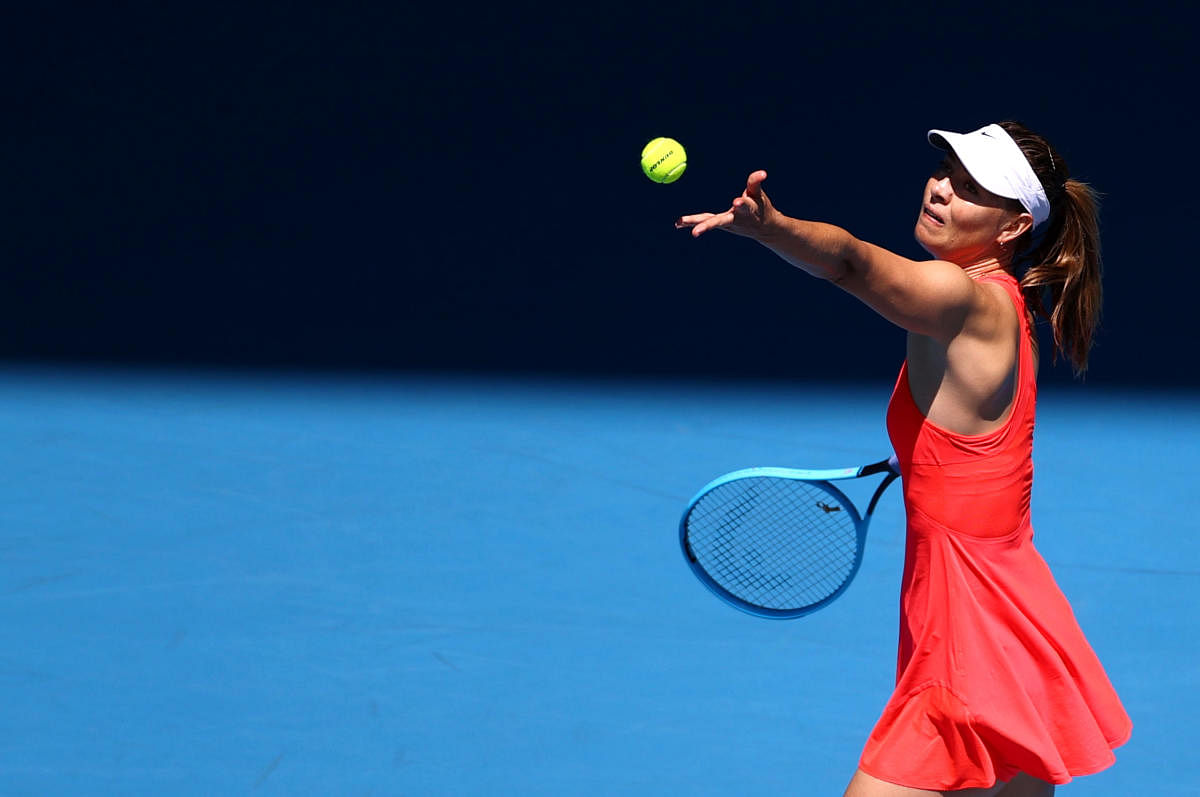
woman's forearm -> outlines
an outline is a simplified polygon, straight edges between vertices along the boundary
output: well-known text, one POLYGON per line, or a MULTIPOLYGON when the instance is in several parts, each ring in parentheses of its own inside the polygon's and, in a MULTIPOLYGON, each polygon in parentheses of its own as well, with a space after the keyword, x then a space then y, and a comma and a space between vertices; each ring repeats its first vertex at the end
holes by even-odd
POLYGON ((788 263, 816 277, 840 284, 856 268, 855 257, 858 250, 858 241, 845 229, 830 224, 800 220, 779 214, 755 236, 758 241, 788 263))

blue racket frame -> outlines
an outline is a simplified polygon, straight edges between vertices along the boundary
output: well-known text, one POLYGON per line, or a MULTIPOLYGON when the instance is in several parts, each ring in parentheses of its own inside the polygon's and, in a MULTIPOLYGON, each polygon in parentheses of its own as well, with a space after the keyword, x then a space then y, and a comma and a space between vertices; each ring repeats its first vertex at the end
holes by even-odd
POLYGON ((842 595, 853 581, 862 563, 868 525, 877 503, 890 484, 900 476, 897 459, 894 454, 890 459, 858 467, 833 469, 798 469, 778 467, 754 467, 737 470, 718 477, 701 488, 688 503, 679 523, 679 536, 682 553, 689 567, 698 580, 720 599, 738 610, 760 617, 772 619, 794 619, 805 616, 826 607, 842 595), (790 609, 775 609, 751 603, 731 593, 717 583, 699 563, 691 550, 688 540, 688 520, 693 509, 712 490, 735 480, 762 477, 803 481, 826 491, 841 504, 853 522, 857 538, 855 560, 846 578, 836 590, 822 600, 806 606, 790 609), (884 479, 876 488, 863 515, 852 502, 832 481, 860 478, 879 473, 887 473, 884 479))

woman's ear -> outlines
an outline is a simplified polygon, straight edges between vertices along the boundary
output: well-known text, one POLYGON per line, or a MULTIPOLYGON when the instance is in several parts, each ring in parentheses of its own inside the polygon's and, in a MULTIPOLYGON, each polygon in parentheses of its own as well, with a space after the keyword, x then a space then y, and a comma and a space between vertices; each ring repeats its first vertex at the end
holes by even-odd
POLYGON ((1033 218, 1031 214, 1027 212, 1022 212, 1011 219, 1002 227, 997 240, 1002 245, 1007 245, 1019 238, 1033 227, 1033 218))

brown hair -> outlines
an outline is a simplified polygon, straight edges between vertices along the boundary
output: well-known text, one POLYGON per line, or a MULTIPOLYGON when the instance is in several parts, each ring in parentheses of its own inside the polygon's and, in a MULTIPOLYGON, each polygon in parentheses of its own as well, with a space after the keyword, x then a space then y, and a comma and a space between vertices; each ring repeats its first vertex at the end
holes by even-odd
POLYGON ((1050 321, 1055 348, 1070 361, 1077 376, 1085 372, 1094 334, 1099 321, 1102 297, 1102 271, 1098 217, 1099 205, 1097 193, 1087 184, 1070 178, 1067 164, 1045 139, 1017 122, 1008 121, 999 123, 1018 144, 1046 192, 1050 205, 1050 216, 1037 231, 1027 232, 1017 244, 1014 262, 1028 264, 1020 281, 1021 289, 1033 313, 1050 321))

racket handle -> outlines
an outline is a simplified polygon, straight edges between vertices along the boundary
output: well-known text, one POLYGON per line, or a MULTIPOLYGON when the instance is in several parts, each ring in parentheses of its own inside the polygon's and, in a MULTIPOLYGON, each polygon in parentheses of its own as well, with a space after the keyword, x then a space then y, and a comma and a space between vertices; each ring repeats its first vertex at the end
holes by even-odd
POLYGON ((866 476, 885 472, 895 474, 899 474, 899 465, 897 456, 893 453, 889 459, 870 464, 862 467, 858 472, 857 476, 866 476))

